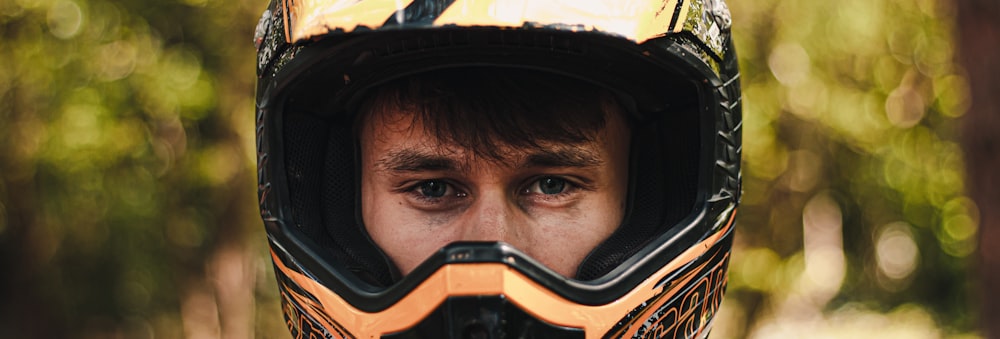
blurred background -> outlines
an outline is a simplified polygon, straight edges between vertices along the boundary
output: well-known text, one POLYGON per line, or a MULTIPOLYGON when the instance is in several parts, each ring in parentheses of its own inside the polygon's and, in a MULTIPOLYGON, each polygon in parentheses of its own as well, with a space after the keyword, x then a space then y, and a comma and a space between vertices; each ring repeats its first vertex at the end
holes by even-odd
MULTIPOLYGON (((257 206, 254 161, 254 70, 253 29, 266 4, 264 0, 0 0, 0 321, 0 337, 9 338, 287 338, 257 206)), ((963 147, 963 121, 973 118, 972 81, 981 70, 964 67, 960 53, 962 15, 981 15, 995 22, 996 5, 974 0, 842 0, 838 1, 730 0, 737 46, 743 68, 745 191, 739 219, 728 290, 712 338, 987 338, 980 326, 985 310, 984 276, 998 266, 979 266, 980 222, 987 210, 974 201, 978 181, 966 175, 973 154, 963 147)), ((972 148, 981 160, 1000 158, 998 147, 972 148)), ((982 41, 1000 41, 1000 34, 986 35, 982 41)))

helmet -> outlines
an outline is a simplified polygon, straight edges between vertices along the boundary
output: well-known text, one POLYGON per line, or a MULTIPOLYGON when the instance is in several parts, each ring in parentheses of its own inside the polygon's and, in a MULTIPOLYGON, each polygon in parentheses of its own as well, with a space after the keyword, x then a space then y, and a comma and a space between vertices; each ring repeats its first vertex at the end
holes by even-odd
POLYGON ((287 324, 295 338, 418 337, 645 338, 706 337, 725 290, 735 214, 741 188, 741 94, 729 12, 723 0, 456 0, 272 0, 256 28, 257 62, 256 129, 259 206, 267 234, 287 324), (633 122, 626 215, 621 225, 583 260, 575 277, 557 274, 517 248, 502 242, 459 242, 445 246, 403 277, 359 222, 357 144, 352 125, 362 97, 378 86, 409 75, 470 66, 521 69, 574 78, 610 90, 620 101, 633 122))

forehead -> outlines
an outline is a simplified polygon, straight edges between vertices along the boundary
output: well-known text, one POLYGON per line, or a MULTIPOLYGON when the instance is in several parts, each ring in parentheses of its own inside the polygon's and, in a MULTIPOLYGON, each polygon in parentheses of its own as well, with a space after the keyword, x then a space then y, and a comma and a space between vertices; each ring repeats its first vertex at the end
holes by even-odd
POLYGON ((487 68, 464 68, 433 71, 395 80, 373 89, 361 102, 358 119, 361 132, 375 137, 363 142, 394 136, 401 142, 415 138, 433 145, 452 145, 484 158, 496 159, 507 158, 508 149, 547 149, 555 145, 585 144, 596 139, 603 130, 608 119, 615 115, 624 115, 616 99, 610 92, 598 86, 577 80, 545 73, 522 70, 487 68))
POLYGON ((590 167, 602 165, 606 157, 601 150, 601 146, 606 143, 608 137, 603 128, 594 132, 594 138, 575 142, 556 142, 540 140, 532 141, 530 147, 518 147, 507 144, 493 144, 487 145, 495 156, 483 157, 474 149, 457 143, 447 138, 441 138, 418 119, 414 119, 412 114, 404 112, 396 112, 392 114, 378 114, 367 120, 362 126, 361 140, 363 155, 373 161, 376 168, 401 171, 407 171, 421 169, 467 169, 470 162, 485 161, 495 166, 509 167, 513 166, 590 167))

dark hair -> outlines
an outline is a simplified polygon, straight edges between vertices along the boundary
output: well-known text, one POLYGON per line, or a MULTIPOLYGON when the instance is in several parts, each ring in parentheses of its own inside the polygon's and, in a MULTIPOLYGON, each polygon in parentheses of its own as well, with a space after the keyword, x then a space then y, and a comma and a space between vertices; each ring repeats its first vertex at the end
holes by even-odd
POLYGON ((379 86, 363 100, 355 126, 359 126, 373 114, 383 114, 397 110, 412 111, 414 122, 421 122, 428 132, 444 142, 449 142, 471 151, 477 156, 495 160, 503 158, 502 149, 494 146, 501 144, 517 149, 540 149, 547 143, 577 143, 594 140, 597 132, 604 127, 609 114, 624 114, 624 110, 610 91, 596 85, 564 76, 536 71, 508 68, 469 67, 439 70, 402 78, 379 86))

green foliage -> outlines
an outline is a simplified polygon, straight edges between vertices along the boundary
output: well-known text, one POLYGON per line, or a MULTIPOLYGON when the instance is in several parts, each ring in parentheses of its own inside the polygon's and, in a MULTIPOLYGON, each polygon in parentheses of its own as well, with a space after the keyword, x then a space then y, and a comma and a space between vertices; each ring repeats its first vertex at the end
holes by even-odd
POLYGON ((213 3, 190 1, 17 0, 0 2, 0 63, 7 66, 0 69, 0 153, 2 178, 0 232, 3 278, 0 332, 9 337, 180 337, 221 330, 234 336, 256 330, 274 333, 283 331, 272 281, 266 274, 269 264, 255 204, 253 160, 253 64, 252 27, 265 4, 255 1, 213 3), (271 316, 257 322, 251 310, 257 295, 271 316))
MULTIPOLYGON (((4 0, 0 8, 0 110, 0 271, 0 333, 12 337, 172 337, 208 335, 285 337, 255 198, 253 162, 253 67, 252 30, 264 1, 4 0)), ((975 325, 970 270, 978 217, 977 207, 963 195, 962 155, 956 140, 957 121, 968 105, 968 90, 962 73, 953 62, 953 8, 942 0, 895 1, 887 0, 804 1, 730 1, 743 72, 745 184, 728 294, 713 337, 861 336, 940 337, 972 333, 975 325)))
POLYGON ((811 2, 772 0, 730 3, 734 16, 736 40, 743 68, 745 191, 731 273, 730 295, 716 334, 722 337, 768 337, 806 333, 832 337, 908 336, 939 337, 970 333, 976 324, 970 270, 976 235, 976 206, 963 195, 963 167, 961 151, 956 139, 957 120, 968 107, 968 91, 962 72, 954 62, 953 9, 948 1, 865 1, 811 2), (899 311, 916 317, 898 317, 899 311))

